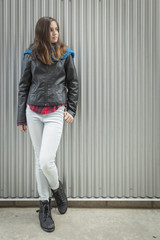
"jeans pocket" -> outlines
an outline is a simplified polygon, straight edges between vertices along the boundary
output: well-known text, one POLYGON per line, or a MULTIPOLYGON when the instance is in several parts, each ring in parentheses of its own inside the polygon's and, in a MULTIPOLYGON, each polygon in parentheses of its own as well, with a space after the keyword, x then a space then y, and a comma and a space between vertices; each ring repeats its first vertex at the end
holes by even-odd
POLYGON ((63 111, 64 113, 65 107, 66 106, 62 106, 58 108, 58 109, 63 111))

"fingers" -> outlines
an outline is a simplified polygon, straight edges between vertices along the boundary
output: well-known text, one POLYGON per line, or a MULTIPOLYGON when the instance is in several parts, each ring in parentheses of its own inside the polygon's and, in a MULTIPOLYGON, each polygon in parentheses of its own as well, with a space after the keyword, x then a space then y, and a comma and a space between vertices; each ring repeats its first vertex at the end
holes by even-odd
POLYGON ((24 132, 28 131, 27 130, 27 129, 26 125, 23 126, 24 132))
POLYGON ((19 125, 19 130, 22 132, 26 132, 27 129, 25 125, 19 125))
POLYGON ((64 112, 64 120, 68 123, 72 123, 74 119, 72 115, 70 113, 66 112, 64 112))

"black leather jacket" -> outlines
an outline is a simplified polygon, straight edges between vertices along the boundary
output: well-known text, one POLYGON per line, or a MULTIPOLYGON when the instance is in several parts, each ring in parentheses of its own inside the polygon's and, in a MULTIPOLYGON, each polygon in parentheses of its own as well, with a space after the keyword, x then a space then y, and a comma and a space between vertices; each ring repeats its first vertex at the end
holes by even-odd
POLYGON ((78 100, 78 83, 77 74, 71 53, 67 58, 57 61, 51 65, 47 65, 38 60, 32 60, 30 54, 25 54, 22 66, 22 70, 21 77, 19 85, 18 102, 18 112, 17 123, 26 123, 26 107, 27 103, 32 105, 41 106, 52 106, 64 104, 67 104, 67 110, 74 118, 76 111, 78 100))

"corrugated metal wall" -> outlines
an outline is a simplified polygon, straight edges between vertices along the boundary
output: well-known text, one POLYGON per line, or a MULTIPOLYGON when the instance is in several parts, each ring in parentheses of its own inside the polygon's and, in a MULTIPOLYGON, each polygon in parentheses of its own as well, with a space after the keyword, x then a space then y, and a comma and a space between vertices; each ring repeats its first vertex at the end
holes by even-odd
POLYGON ((16 127, 17 109, 17 96, 18 84, 20 77, 22 53, 33 40, 35 25, 40 16, 51 16, 59 20, 61 37, 76 53, 75 60, 80 86, 79 103, 75 120, 73 124, 69 126, 65 121, 63 134, 57 156, 57 162, 60 178, 64 183, 68 197, 73 198, 125 198, 160 198, 160 90, 160 0, 154 0, 63 0, 0 0, 0 55, 1 59, 0 70, 1 77, 0 82, 0 183, 0 198, 33 198, 38 196, 36 187, 34 158, 31 142, 28 134, 20 133, 16 127))

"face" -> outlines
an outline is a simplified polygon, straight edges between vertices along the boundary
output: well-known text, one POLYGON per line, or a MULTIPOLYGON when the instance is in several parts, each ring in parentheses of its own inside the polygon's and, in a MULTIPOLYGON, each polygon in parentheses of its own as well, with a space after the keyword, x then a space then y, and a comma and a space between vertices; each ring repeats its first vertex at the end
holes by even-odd
POLYGON ((52 21, 50 24, 50 42, 52 43, 56 43, 58 40, 59 32, 58 31, 58 27, 55 21, 52 21))

